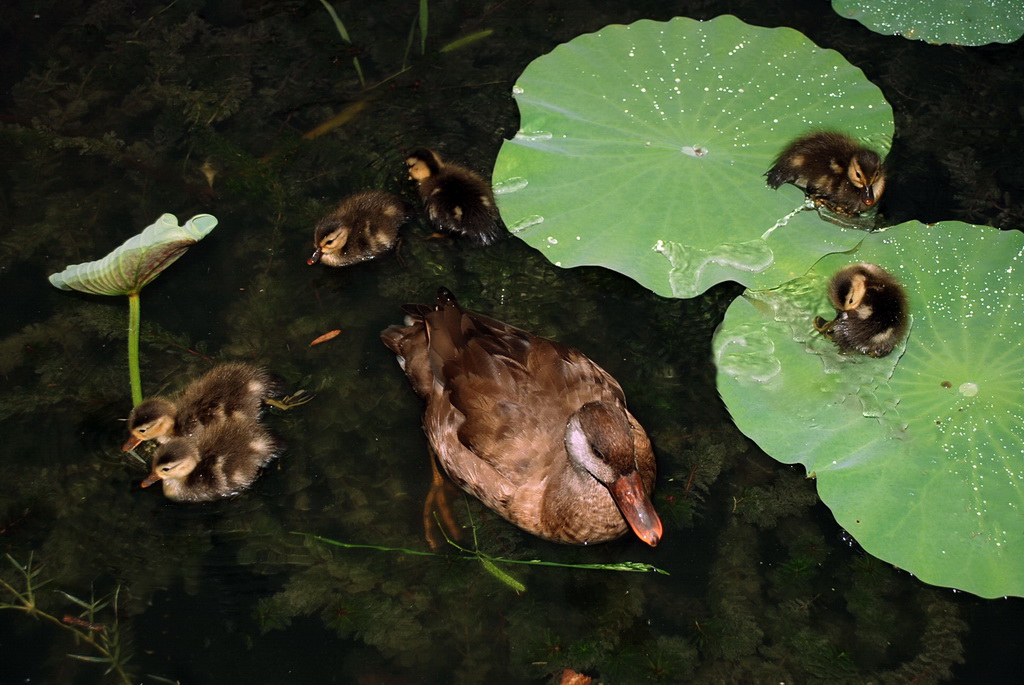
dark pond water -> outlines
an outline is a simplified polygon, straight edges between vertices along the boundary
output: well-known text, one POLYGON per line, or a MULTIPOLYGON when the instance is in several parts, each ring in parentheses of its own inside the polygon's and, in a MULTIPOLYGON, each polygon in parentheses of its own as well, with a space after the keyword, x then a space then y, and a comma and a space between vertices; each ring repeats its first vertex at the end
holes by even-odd
POLYGON ((6 301, 0 331, 0 434, 4 446, 0 498, 0 604, 0 683, 408 683, 555 682, 566 668, 605 682, 994 682, 1021 669, 1022 605, 1018 599, 986 601, 930 586, 865 554, 834 522, 800 467, 781 466, 736 431, 715 392, 710 337, 738 287, 726 284, 692 300, 662 300, 624 277, 596 268, 560 270, 514 237, 484 250, 435 239, 419 219, 408 230, 397 255, 343 270, 306 266, 314 220, 347 193, 369 186, 407 193, 402 151, 428 144, 484 172, 518 122, 510 87, 525 65, 562 42, 610 23, 732 13, 755 25, 794 27, 860 66, 893 104, 897 129, 886 211, 892 221, 953 219, 1024 228, 1024 177, 1020 163, 1024 58, 1020 44, 962 50, 879 36, 833 14, 827 3, 695 2, 431 2, 425 55, 411 33, 419 7, 413 0, 334 3, 354 43, 345 46, 319 1, 38 2, 1 7, 4 150, 0 283, 6 301), (418 400, 378 336, 408 301, 428 301, 440 284, 450 287, 467 306, 580 348, 616 376, 655 443, 660 469, 655 501, 667 528, 663 543, 653 551, 634 538, 585 549, 551 545, 516 530, 468 497, 455 502, 469 548, 497 558, 577 564, 644 562, 670 575, 501 564, 526 592, 454 548, 425 557, 421 506, 431 477, 418 400), (44 279, 66 265, 98 258, 163 214, 215 213, 220 226, 142 292, 142 376, 147 395, 171 392, 218 361, 243 360, 263 364, 315 400, 287 412, 271 410, 264 420, 288 448, 250 492, 231 501, 180 506, 138 486, 148 467, 119 452, 131 403, 126 365, 127 300, 60 293, 44 279), (95 646, 76 640, 61 617, 83 611, 70 597, 108 601, 90 619, 95 646), (16 609, 26 581, 11 562, 36 570, 35 619, 16 609), (301 137, 354 103, 364 103, 354 117, 316 139, 301 137), (99 648, 120 650, 117 670, 66 656, 103 657, 99 648), (394 550, 330 547, 294 532, 394 550), (454 51, 438 52, 453 39, 486 30, 494 32, 454 51), (315 348, 308 341, 333 328, 342 334, 315 348))

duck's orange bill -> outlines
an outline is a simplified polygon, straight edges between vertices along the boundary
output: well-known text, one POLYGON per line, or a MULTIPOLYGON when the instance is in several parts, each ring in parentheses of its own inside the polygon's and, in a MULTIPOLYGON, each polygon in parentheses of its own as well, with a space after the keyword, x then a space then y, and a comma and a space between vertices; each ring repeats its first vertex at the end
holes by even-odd
POLYGON ((623 516, 634 532, 641 540, 653 547, 657 545, 663 535, 663 526, 657 514, 649 497, 645 494, 643 484, 637 471, 621 477, 611 486, 610 491, 623 516))
POLYGON ((143 441, 134 435, 131 435, 123 445, 121 450, 126 451, 133 449, 139 445, 143 441))
POLYGON ((148 477, 141 482, 141 487, 146 488, 161 480, 159 476, 152 474, 151 473, 148 477))

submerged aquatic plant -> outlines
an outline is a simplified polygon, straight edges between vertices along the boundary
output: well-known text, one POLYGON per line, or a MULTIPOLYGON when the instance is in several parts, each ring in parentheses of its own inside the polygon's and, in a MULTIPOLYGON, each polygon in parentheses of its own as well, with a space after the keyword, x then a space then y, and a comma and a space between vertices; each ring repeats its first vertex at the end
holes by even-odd
POLYGON ((70 658, 93 663, 108 664, 106 674, 115 673, 120 681, 126 685, 130 685, 133 681, 128 672, 129 653, 120 629, 117 613, 119 589, 108 597, 86 601, 65 592, 60 593, 83 610, 77 616, 67 614, 59 618, 39 608, 37 592, 49 581, 38 581, 41 568, 33 565, 32 555, 24 566, 7 553, 6 558, 21 576, 23 588, 20 589, 0 578, 0 587, 13 597, 13 602, 0 601, 0 609, 21 611, 34 618, 44 620, 72 633, 75 637, 76 642, 80 641, 96 651, 99 655, 67 654, 70 658), (100 612, 109 607, 113 609, 113 618, 100 623, 100 612))
POLYGON ((217 219, 209 214, 196 215, 180 227, 174 214, 163 214, 157 221, 100 260, 68 266, 65 270, 49 277, 51 284, 62 289, 102 295, 126 295, 129 300, 128 359, 133 407, 143 400, 139 365, 140 291, 183 254, 191 246, 207 235, 217 224, 217 219))
POLYGON ((899 572, 869 555, 831 555, 827 538, 805 514, 786 517, 773 531, 773 543, 759 545, 757 527, 732 514, 719 538, 709 579, 707 614, 694 622, 694 638, 704 657, 697 682, 801 682, 838 683, 869 682, 942 682, 951 677, 953 665, 963 662, 965 625, 956 602, 943 591, 903 581, 899 572))

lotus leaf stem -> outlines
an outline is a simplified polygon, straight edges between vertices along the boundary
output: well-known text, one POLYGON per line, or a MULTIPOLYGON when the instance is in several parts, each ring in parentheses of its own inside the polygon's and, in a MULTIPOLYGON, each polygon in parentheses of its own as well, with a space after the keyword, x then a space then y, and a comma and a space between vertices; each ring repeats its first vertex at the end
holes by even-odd
POLYGON ((140 344, 140 296, 139 292, 128 293, 129 307, 128 346, 128 360, 132 400, 133 406, 136 406, 142 402, 143 398, 141 383, 140 366, 139 360, 140 356, 139 350, 140 344))

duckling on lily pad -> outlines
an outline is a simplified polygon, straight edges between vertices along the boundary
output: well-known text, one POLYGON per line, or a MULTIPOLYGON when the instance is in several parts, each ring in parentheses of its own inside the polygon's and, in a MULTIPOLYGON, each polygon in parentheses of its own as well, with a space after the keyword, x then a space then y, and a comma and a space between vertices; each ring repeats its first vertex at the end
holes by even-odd
POLYGON ((306 262, 311 265, 321 262, 329 266, 342 267, 376 258, 392 250, 398 241, 400 227, 408 220, 412 209, 404 199, 394 194, 378 190, 370 190, 357 193, 348 197, 333 211, 318 222, 314 232, 314 251, 306 262))
POLYGON ((837 214, 855 217, 868 210, 876 207, 884 192, 886 180, 882 160, 876 152, 863 146, 848 136, 831 131, 819 131, 801 137, 793 141, 780 153, 771 169, 766 173, 768 185, 775 190, 785 183, 791 183, 804 190, 808 197, 818 205, 822 205, 837 214))
POLYGON ((903 288, 892 275, 877 265, 868 263, 858 263, 841 268, 832 278, 829 285, 829 297, 837 312, 836 318, 828 323, 821 317, 815 317, 814 325, 816 329, 834 342, 843 353, 856 352, 873 357, 886 357, 903 338, 907 330, 908 320, 908 309, 907 298, 903 288))
POLYGON ((245 363, 228 363, 217 366, 190 384, 174 399, 155 397, 143 401, 132 410, 128 420, 130 436, 123 446, 123 450, 130 450, 145 440, 153 439, 162 444, 174 438, 191 436, 202 427, 227 418, 240 417, 255 420, 260 414, 265 400, 279 393, 279 383, 265 369, 245 363))
POLYGON ((258 424, 256 420, 242 416, 232 416, 202 427, 193 436, 172 438, 162 445, 153 456, 151 473, 141 484, 144 488, 162 480, 164 495, 171 500, 193 502, 208 501, 233 496, 250 487, 265 466, 276 456, 280 449, 280 443, 258 424))
POLYGON ((406 160, 410 179, 417 181, 420 197, 430 223, 436 231, 464 238, 478 245, 491 244, 506 235, 506 229, 498 211, 490 184, 474 172, 456 164, 444 162, 436 152, 425 148, 420 148, 410 153, 406 160))

